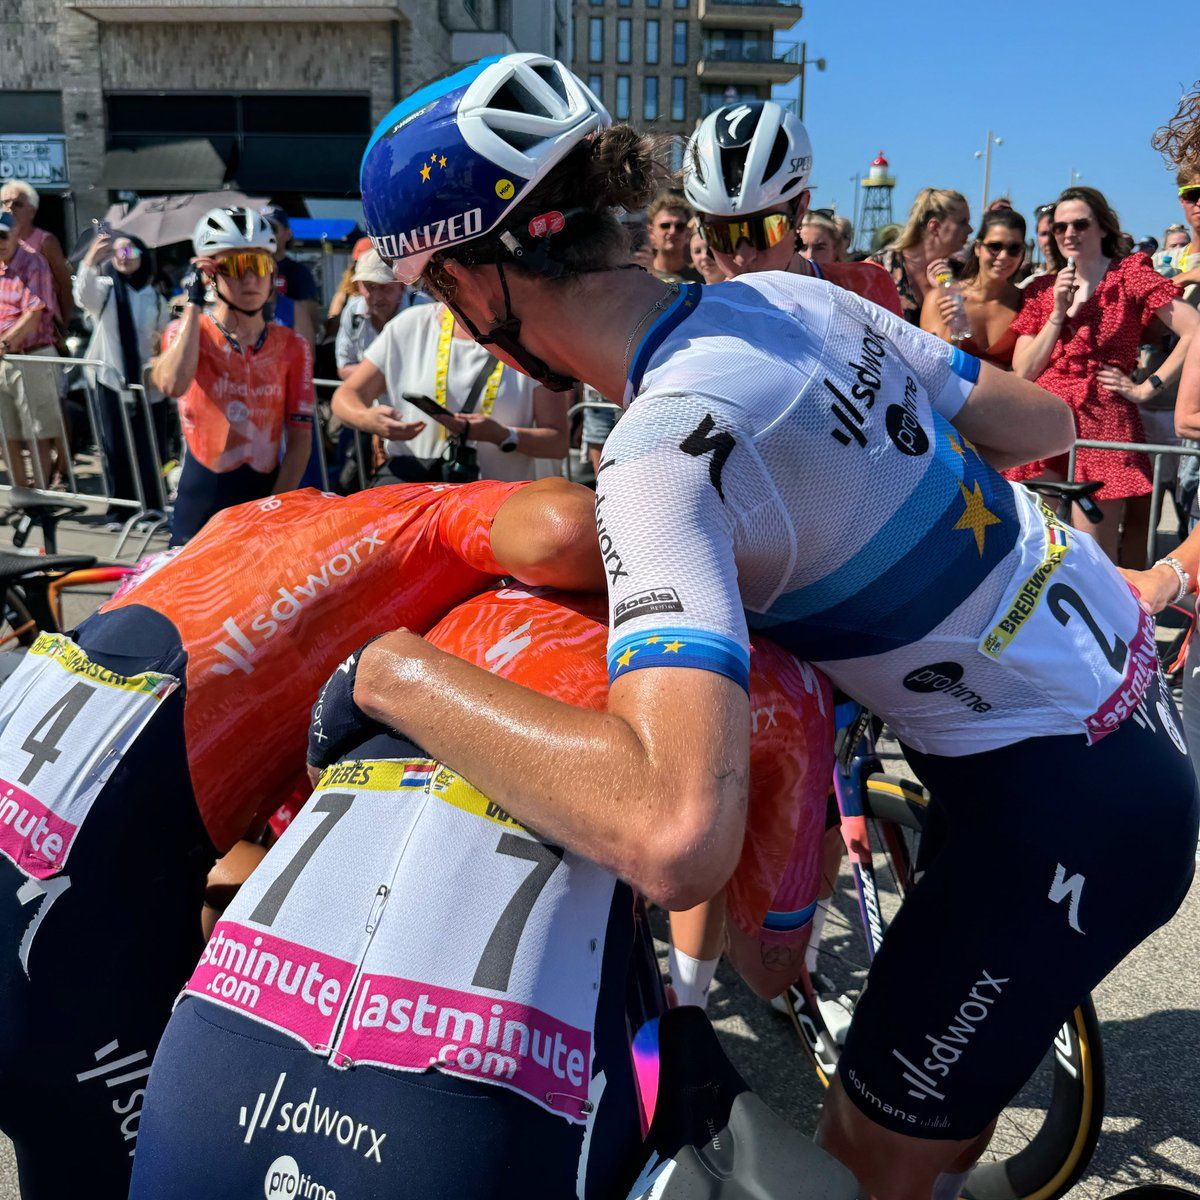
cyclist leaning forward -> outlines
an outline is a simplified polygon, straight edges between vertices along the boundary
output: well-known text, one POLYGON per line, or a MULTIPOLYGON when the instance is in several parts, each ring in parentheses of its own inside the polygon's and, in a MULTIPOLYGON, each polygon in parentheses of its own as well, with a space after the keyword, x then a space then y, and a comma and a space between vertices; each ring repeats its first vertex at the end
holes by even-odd
POLYGON ((177 398, 187 448, 171 522, 171 545, 185 544, 218 510, 298 487, 310 455, 313 417, 312 357, 308 343, 292 330, 265 320, 263 310, 271 296, 275 269, 275 235, 263 216, 245 207, 210 210, 197 224, 193 235, 194 269, 184 284, 187 300, 182 318, 166 328, 163 352, 155 364, 154 382, 166 395, 177 398), (216 292, 210 311, 203 309, 209 284, 216 292))
POLYGON ((377 248, 408 282, 420 278, 492 352, 553 388, 581 379, 631 408, 606 445, 597 490, 597 525, 610 583, 609 711, 585 712, 533 695, 401 631, 373 641, 360 658, 354 697, 367 718, 385 722, 463 775, 516 818, 677 910, 716 894, 737 862, 747 794, 747 622, 823 668, 837 685, 886 719, 941 810, 944 843, 902 910, 872 968, 818 1132, 875 1197, 952 1197, 988 1139, 993 1119, 1030 1074, 1074 1004, 1180 905, 1192 875, 1198 796, 1170 699, 1159 684, 1151 620, 1090 537, 1059 525, 1027 490, 1008 484, 995 469, 1069 447, 1071 416, 1055 398, 909 327, 877 306, 819 280, 765 271, 701 291, 626 270, 615 207, 640 207, 654 181, 649 148, 628 126, 611 128, 602 106, 565 67, 537 55, 482 61, 413 95, 386 118, 367 148, 362 179, 367 221, 377 248), (934 693, 910 685, 932 665, 958 682, 934 693), (1155 889, 1125 888, 1129 860, 1149 865, 1155 889))

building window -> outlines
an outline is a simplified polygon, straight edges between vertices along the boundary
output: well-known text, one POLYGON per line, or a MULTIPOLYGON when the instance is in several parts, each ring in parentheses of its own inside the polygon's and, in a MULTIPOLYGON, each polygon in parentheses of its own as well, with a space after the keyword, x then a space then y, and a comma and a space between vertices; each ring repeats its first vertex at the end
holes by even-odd
POLYGON ((652 9, 658 9, 661 5, 661 0, 646 0, 646 7, 652 9))
POLYGON ((673 138, 670 147, 670 167, 672 172, 677 174, 681 171, 683 166, 686 143, 683 138, 677 137, 673 138))
POLYGON ((644 79, 643 106, 643 118, 648 121, 657 120, 659 113, 659 79, 655 76, 649 76, 644 79))
POLYGON ((590 74, 588 77, 588 87, 599 100, 603 103, 603 76, 599 74, 590 74))
POLYGON ((671 119, 676 122, 685 120, 686 102, 686 78, 677 76, 672 79, 671 92, 671 119))
POLYGON ((617 52, 616 59, 618 63, 631 63, 631 55, 632 19, 622 18, 617 21, 617 52))
POLYGON ((618 0, 618 7, 631 7, 632 0, 618 0))
POLYGON ((602 6, 605 0, 589 0, 589 4, 592 6, 602 6))
POLYGON ((677 9, 686 9, 689 5, 689 0, 674 0, 674 7, 677 9))
POLYGON ((656 19, 647 19, 645 30, 645 63, 652 65, 658 64, 660 53, 660 21, 656 19))
POLYGON ((617 75, 616 80, 616 92, 615 117, 620 120, 628 120, 630 116, 630 75, 617 75))
POLYGON ((688 22, 681 20, 675 20, 673 27, 673 51, 672 60, 675 65, 686 65, 688 60, 687 55, 687 44, 688 22))
POLYGON ((588 57, 590 62, 603 62, 604 21, 603 17, 594 17, 589 19, 588 57))

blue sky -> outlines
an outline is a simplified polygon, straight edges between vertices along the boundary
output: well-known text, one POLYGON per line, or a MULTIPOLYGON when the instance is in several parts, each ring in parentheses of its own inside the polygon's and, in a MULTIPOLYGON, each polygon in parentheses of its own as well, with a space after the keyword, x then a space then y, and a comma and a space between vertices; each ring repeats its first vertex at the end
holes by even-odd
POLYGON ((863 174, 882 147, 896 177, 895 218, 902 221, 916 192, 925 184, 955 188, 967 195, 975 222, 982 192, 983 163, 972 156, 983 147, 988 127, 1004 140, 993 152, 990 196, 1007 193, 1029 221, 1034 207, 1055 197, 1067 184, 1073 167, 1083 182, 1104 191, 1129 233, 1161 237, 1165 225, 1182 219, 1172 176, 1149 144, 1151 133, 1173 113, 1182 91, 1200 74, 1200 58, 1186 52, 1188 7, 1151 0, 1133 4, 1095 0, 1084 6, 1062 0, 1009 0, 988 4, 939 0, 806 0, 803 19, 781 39, 807 41, 809 58, 826 57, 827 71, 808 70, 805 121, 814 144, 814 206, 826 206, 836 199, 838 211, 850 215, 854 199, 851 175, 863 174))

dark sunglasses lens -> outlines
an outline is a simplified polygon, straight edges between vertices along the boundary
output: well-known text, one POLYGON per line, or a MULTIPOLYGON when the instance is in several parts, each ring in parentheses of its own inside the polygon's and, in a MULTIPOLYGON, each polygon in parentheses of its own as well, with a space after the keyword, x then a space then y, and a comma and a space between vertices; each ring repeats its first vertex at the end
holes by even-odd
POLYGON ((1185 190, 1180 192, 1180 196, 1186 201, 1191 204, 1196 204, 1200 199, 1200 187, 1185 190))

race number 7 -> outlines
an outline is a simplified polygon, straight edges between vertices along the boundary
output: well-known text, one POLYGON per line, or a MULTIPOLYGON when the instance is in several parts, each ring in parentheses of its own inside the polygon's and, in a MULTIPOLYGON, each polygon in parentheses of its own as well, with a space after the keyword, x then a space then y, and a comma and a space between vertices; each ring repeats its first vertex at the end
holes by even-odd
POLYGON ((534 862, 534 868, 517 889, 501 914, 480 957, 473 979, 473 986, 503 991, 508 989, 512 968, 522 935, 536 902, 564 855, 563 849, 518 836, 510 832, 503 832, 496 847, 496 853, 534 862))

